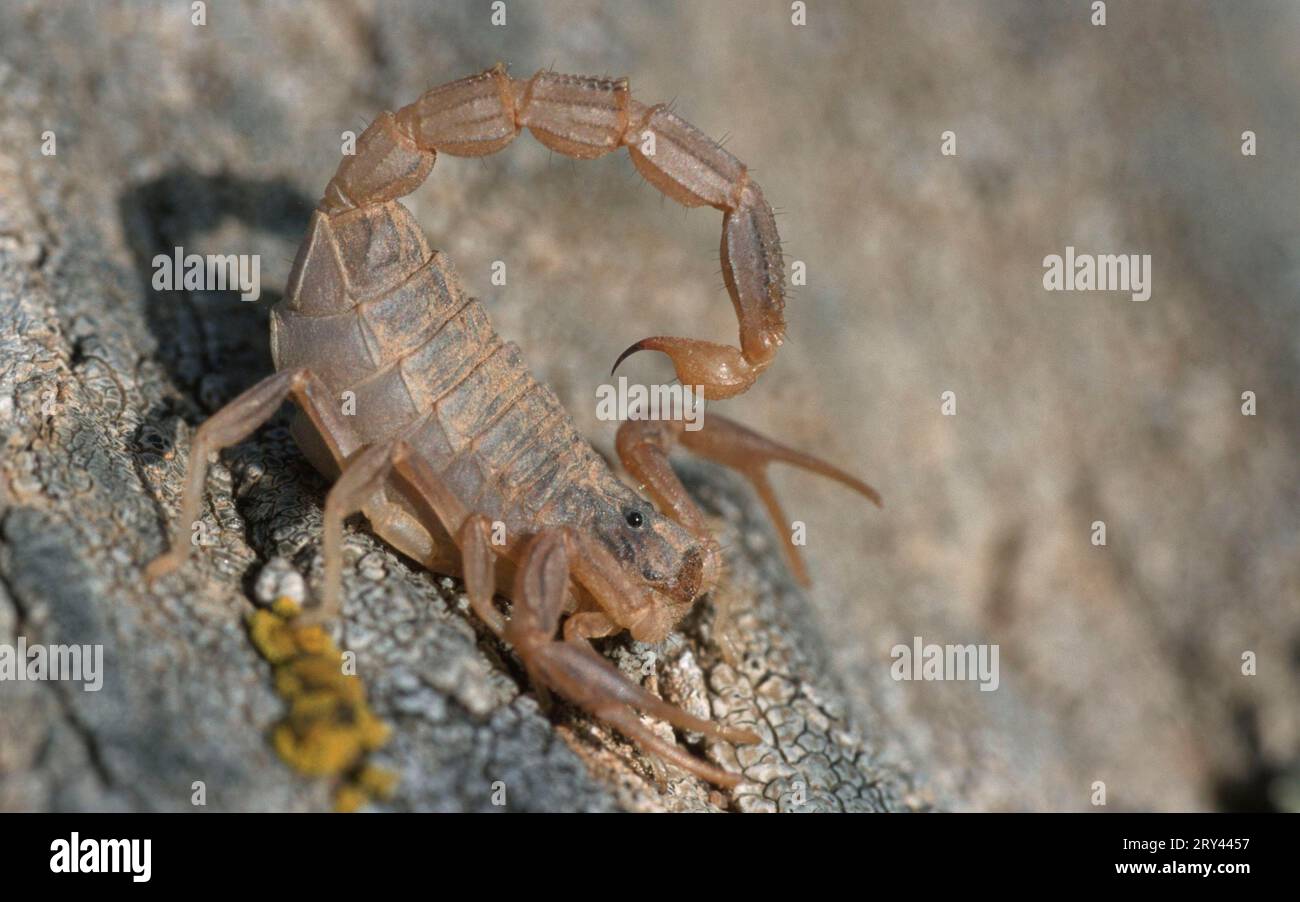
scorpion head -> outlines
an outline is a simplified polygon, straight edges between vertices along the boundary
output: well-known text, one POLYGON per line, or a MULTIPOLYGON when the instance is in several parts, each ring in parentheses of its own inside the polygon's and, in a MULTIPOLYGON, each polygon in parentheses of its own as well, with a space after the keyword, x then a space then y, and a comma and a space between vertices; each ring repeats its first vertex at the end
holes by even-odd
POLYGON ((697 535, 657 512, 654 507, 620 483, 602 493, 590 510, 589 533, 592 547, 587 559, 621 597, 617 606, 627 612, 622 624, 639 641, 660 642, 690 609, 695 600, 715 586, 722 570, 720 548, 715 540, 697 535))

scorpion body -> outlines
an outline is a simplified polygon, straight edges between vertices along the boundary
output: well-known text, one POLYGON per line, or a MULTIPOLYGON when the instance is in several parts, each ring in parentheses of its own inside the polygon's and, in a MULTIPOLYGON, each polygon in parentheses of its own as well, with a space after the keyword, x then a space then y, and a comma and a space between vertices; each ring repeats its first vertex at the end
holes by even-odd
MULTIPOLYGON (((739 779, 658 737, 641 722, 633 709, 718 740, 754 742, 754 733, 692 717, 624 678, 587 640, 627 630, 639 641, 660 642, 721 575, 721 552, 702 515, 667 463, 669 451, 678 444, 748 475, 780 528, 787 522, 765 477, 766 464, 779 460, 831 477, 880 503, 870 486, 817 459, 783 447, 718 416, 694 434, 671 421, 627 421, 619 430, 616 447, 625 466, 663 513, 622 482, 577 431, 552 391, 532 378, 515 344, 501 342, 479 301, 466 296, 447 256, 430 249, 420 228, 399 199, 425 181, 438 154, 478 156, 499 151, 526 127, 550 149, 586 159, 626 146, 639 172, 665 194, 688 206, 707 204, 723 210, 722 273, 740 322, 740 348, 668 336, 645 339, 623 353, 654 349, 669 355, 683 384, 702 385, 706 398, 726 398, 745 391, 770 363, 784 336, 783 260, 771 209, 739 160, 662 106, 647 107, 631 99, 626 81, 539 73, 524 81, 498 67, 431 90, 397 113, 383 113, 365 130, 326 188, 291 272, 285 298, 272 312, 272 350, 277 372, 217 412, 195 434, 176 540, 147 570, 151 580, 177 568, 190 549, 188 525, 197 518, 209 453, 241 441, 291 398, 299 405, 292 432, 311 463, 335 482, 326 498, 323 533, 324 580, 320 618, 340 614, 342 521, 362 511, 376 534, 423 567, 462 576, 475 614, 514 648, 539 691, 554 690, 658 755, 716 784, 732 787, 739 779), (498 590, 513 602, 508 620, 492 600, 498 590), (504 543, 491 541, 493 527, 504 528, 504 543), (342 397, 352 398, 352 416, 341 412, 342 397)), ((806 583, 806 572, 787 536, 786 549, 796 576, 806 583)))

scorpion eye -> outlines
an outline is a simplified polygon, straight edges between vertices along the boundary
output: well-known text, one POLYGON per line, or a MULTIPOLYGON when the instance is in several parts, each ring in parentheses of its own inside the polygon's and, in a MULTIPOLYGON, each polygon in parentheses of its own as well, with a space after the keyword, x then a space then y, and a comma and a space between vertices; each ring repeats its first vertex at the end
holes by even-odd
POLYGON ((644 516, 638 511, 630 508, 625 514, 625 519, 629 527, 636 529, 641 528, 644 524, 644 516))

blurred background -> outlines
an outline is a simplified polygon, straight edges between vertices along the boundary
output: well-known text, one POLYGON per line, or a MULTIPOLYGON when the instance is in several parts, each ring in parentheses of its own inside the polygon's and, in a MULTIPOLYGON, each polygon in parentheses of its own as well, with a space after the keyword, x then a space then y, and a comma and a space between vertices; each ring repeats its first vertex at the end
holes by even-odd
MULTIPOLYGON (((192 26, 190 3, 5 3, 0 9, 0 58, 58 104, 46 111, 93 215, 144 286, 154 245, 145 220, 187 203, 214 203, 211 179, 225 180, 210 230, 185 239, 192 253, 261 253, 267 300, 282 289, 307 213, 338 162, 340 135, 442 83, 505 61, 518 76, 540 69, 628 77, 638 100, 664 101, 747 163, 778 212, 787 257, 808 267, 787 308, 791 340, 752 391, 713 409, 860 474, 885 495, 883 512, 802 473, 775 473, 789 516, 807 523, 813 611, 855 704, 881 712, 892 728, 882 740, 954 808, 1087 809, 1101 780, 1111 809, 1300 809, 1300 219, 1300 6, 1293 2, 1107 2, 1104 27, 1087 0, 1048 2, 808 2, 803 26, 784 1, 649 3, 505 0, 506 25, 493 26, 489 2, 208 2, 204 27, 192 26), (1000 689, 984 694, 972 683, 898 683, 889 678, 892 645, 933 642, 1000 646, 1000 689), (1135 304, 1125 292, 1045 292, 1042 259, 1066 250, 1152 255, 1152 298, 1135 304), (1242 132, 1256 133, 1257 155, 1242 155, 1242 132), (1106 523, 1107 545, 1092 545, 1094 520, 1106 523), (1257 675, 1242 675, 1242 653, 1257 655, 1257 675), (1244 391, 1256 393, 1257 415, 1242 415, 1244 391), (942 393, 955 393, 956 415, 941 415, 942 393), (956 155, 941 154, 944 131, 955 133, 956 155)), ((623 153, 583 164, 552 155, 527 135, 485 161, 440 157, 428 184, 408 200, 427 232, 600 448, 612 447, 613 425, 595 420, 594 392, 619 350, 650 334, 734 342, 736 324, 719 275, 717 211, 680 209, 641 180, 623 153), (507 263, 507 285, 490 284, 496 260, 507 263)), ((202 336, 223 367, 168 352, 177 330, 201 330, 198 313, 143 309, 174 381, 221 397, 269 372, 261 312, 224 305, 241 326, 202 336)), ((642 381, 669 377, 666 363, 640 354, 622 372, 642 381)))

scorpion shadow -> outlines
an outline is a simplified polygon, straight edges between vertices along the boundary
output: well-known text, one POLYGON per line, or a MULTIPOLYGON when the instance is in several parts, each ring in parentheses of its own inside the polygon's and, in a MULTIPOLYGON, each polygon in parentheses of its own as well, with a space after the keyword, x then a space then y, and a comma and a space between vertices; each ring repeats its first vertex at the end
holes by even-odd
MULTIPOLYGON (((184 165, 124 191, 118 201, 119 219, 146 293, 145 320, 157 343, 156 356, 177 388, 208 414, 272 371, 268 328, 270 307, 281 298, 281 291, 264 288, 257 303, 242 302, 237 291, 161 290, 153 287, 154 257, 183 247, 186 254, 230 253, 231 247, 211 247, 210 234, 233 220, 250 233, 270 234, 297 244, 305 232, 315 202, 283 179, 250 179, 227 173, 204 175, 184 165)), ((150 411, 150 420, 164 411, 150 411)))
MULTIPOLYGON (((224 246, 214 246, 213 234, 234 224, 244 233, 237 236, 241 246, 252 246, 254 236, 268 236, 277 253, 289 258, 305 232, 315 202, 283 179, 251 179, 225 173, 205 175, 183 166, 123 191, 118 200, 119 219, 145 294, 144 319, 157 344, 152 357, 163 368, 176 392, 147 410, 131 441, 134 463, 143 486, 151 484, 142 469, 149 455, 165 455, 174 445, 178 416, 194 427, 241 392, 273 371, 269 342, 269 310, 282 296, 281 286, 263 287, 257 303, 243 302, 237 290, 219 291, 164 290, 155 288, 153 259, 159 254, 171 255, 178 246, 188 254, 231 253, 227 238, 218 239, 224 246)), ((163 509, 158 510, 160 535, 169 535, 172 527, 163 509)), ((261 267, 263 283, 267 267, 264 253, 261 267)), ((272 422, 283 423, 283 411, 272 422)))

